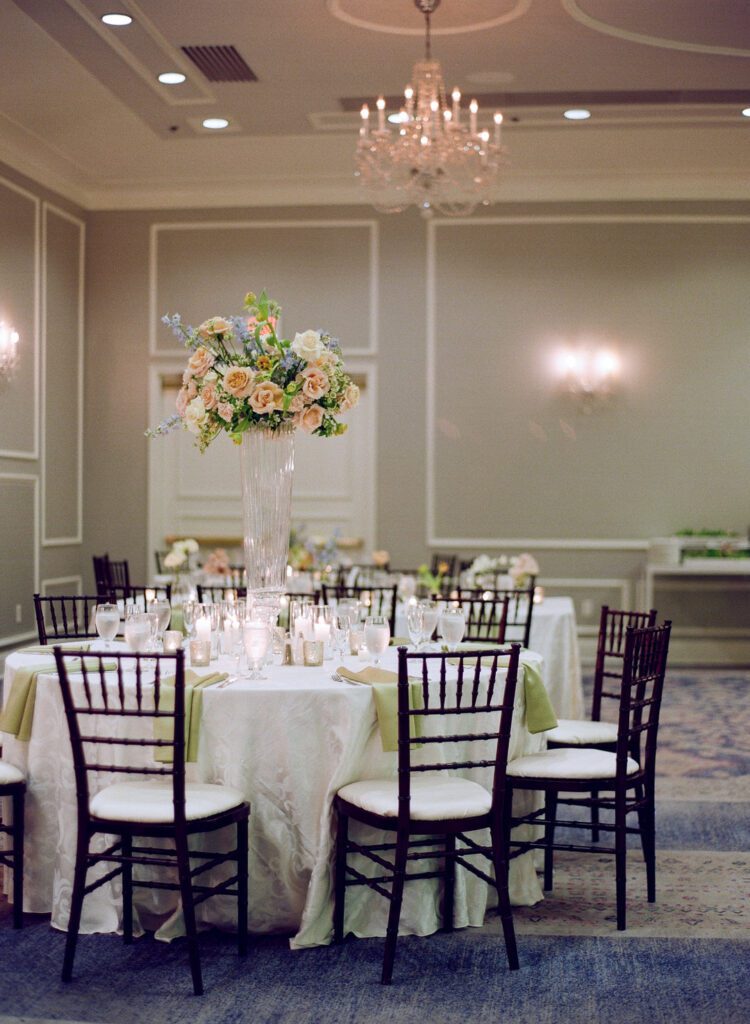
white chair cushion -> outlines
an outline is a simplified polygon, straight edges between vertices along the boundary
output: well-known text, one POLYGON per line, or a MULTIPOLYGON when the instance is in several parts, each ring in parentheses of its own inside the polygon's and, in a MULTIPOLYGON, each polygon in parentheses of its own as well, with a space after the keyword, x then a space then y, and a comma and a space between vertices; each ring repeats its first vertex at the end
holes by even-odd
MULTIPOLYGON (((90 810, 93 817, 126 822, 139 822, 159 824, 167 824, 174 820, 171 782, 134 781, 111 785, 98 792, 90 801, 90 810)), ((186 785, 186 819, 191 820, 201 819, 230 810, 244 802, 244 794, 230 787, 212 784, 191 783, 186 785)))
MULTIPOLYGON (((571 747, 550 750, 537 754, 525 756, 509 762, 507 772, 510 777, 533 778, 612 779, 616 774, 616 753, 588 748, 571 747)), ((627 758, 627 775, 637 772, 640 766, 631 758, 627 758)))
MULTIPOLYGON (((455 818, 466 818, 485 813, 491 808, 491 794, 480 785, 468 780, 453 777, 435 776, 412 777, 411 786, 410 817, 414 820, 441 820, 455 818)), ((398 781, 394 779, 374 779, 355 782, 347 785, 338 791, 338 795, 345 800, 371 813, 396 818, 398 813, 398 781)))
POLYGON ((25 777, 19 769, 5 761, 0 761, 0 785, 7 785, 24 781, 25 777))
POLYGON ((583 746, 605 743, 615 743, 617 739, 617 724, 609 722, 582 720, 575 720, 559 719, 557 727, 546 732, 547 742, 583 746))

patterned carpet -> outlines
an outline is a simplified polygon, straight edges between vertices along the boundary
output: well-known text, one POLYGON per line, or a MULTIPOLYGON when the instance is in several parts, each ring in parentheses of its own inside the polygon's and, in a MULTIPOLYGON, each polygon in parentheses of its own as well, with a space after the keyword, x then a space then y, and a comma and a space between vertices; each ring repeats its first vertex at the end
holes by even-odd
POLYGON ((28 918, 23 932, 13 933, 8 921, 0 921, 0 1024, 47 1020, 117 1024, 361 1024, 569 1024, 601 1020, 618 1024, 644 1019, 654 1024, 747 1024, 750 1019, 750 698, 750 671, 672 672, 666 684, 660 740, 657 821, 657 904, 647 904, 642 856, 636 847, 628 855, 628 931, 618 934, 614 922, 614 865, 611 856, 557 854, 554 892, 536 907, 515 909, 521 971, 508 973, 496 917, 490 914, 484 928, 400 941, 393 987, 378 985, 382 940, 352 940, 343 945, 291 953, 281 937, 257 942, 245 964, 237 960, 231 938, 212 931, 202 938, 202 952, 207 993, 201 1000, 191 997, 183 943, 157 944, 150 936, 126 948, 116 936, 86 935, 80 943, 74 984, 65 987, 58 981, 64 936, 50 929, 46 918, 28 918))

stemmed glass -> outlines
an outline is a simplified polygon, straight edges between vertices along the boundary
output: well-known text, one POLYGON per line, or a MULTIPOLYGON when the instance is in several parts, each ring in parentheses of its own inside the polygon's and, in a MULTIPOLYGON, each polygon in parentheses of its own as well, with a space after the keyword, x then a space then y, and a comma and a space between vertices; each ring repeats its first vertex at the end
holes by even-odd
POLYGON ((243 632, 243 641, 248 660, 248 664, 251 671, 247 678, 251 680, 263 680, 268 678, 261 671, 270 643, 270 628, 268 623, 256 620, 248 620, 244 623, 243 632))
POLYGON ((390 628, 388 619, 384 616, 368 616, 365 622, 365 641, 368 652, 373 655, 373 664, 377 666, 381 656, 387 649, 390 641, 390 628))
POLYGON ((182 608, 183 622, 188 634, 189 639, 193 639, 193 634, 197 609, 200 607, 197 601, 191 599, 183 601, 182 608))
POLYGON ((144 652, 148 649, 152 634, 152 623, 149 614, 137 610, 127 615, 124 627, 124 639, 131 651, 144 652))
POLYGON ((464 635, 466 625, 464 612, 461 607, 445 608, 440 617, 440 628, 442 637, 451 652, 455 652, 464 635))
POLYGON ((437 627, 440 613, 440 608, 438 604, 432 601, 426 601, 421 604, 423 615, 422 635, 421 633, 423 647, 428 646, 437 627))
POLYGON ((169 625, 171 617, 172 611, 170 602, 164 598, 157 598, 148 602, 147 607, 148 612, 157 615, 157 636, 159 643, 163 645, 163 636, 169 625))
POLYGON ((419 649, 423 633, 423 628, 424 610, 422 605, 415 603, 408 606, 406 615, 407 627, 411 643, 414 645, 415 650, 419 649))
POLYGON ((111 642, 116 635, 120 624, 120 614, 117 604, 104 603, 97 605, 95 615, 95 623, 97 632, 100 638, 103 642, 103 648, 109 650, 112 646, 111 642))

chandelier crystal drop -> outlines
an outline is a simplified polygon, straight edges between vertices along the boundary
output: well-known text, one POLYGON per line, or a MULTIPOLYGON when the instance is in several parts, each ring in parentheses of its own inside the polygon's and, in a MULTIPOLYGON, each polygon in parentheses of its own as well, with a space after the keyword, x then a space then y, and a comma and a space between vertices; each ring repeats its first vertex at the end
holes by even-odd
POLYGON ((413 0, 426 22, 425 57, 414 64, 411 83, 405 88, 404 103, 399 113, 387 118, 385 98, 381 95, 376 102, 376 123, 371 124, 369 106, 362 106, 360 134, 355 158, 356 173, 369 200, 378 212, 397 213, 414 204, 428 217, 435 211, 448 216, 469 215, 480 204, 489 205, 502 166, 507 162, 501 140, 502 113, 494 112, 492 133, 478 130, 478 103, 472 99, 467 110, 461 108, 461 92, 455 88, 448 102, 440 63, 431 56, 430 18, 441 0, 413 0))

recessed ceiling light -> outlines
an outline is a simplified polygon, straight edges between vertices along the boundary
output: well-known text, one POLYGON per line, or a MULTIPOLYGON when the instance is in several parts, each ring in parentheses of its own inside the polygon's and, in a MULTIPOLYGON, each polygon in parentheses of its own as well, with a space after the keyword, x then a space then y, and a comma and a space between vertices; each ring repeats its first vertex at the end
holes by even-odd
POLYGON ((226 128, 230 125, 228 119, 217 117, 203 119, 202 123, 203 127, 212 130, 218 130, 226 128))
POLYGON ((563 116, 569 120, 585 120, 591 118, 591 113, 588 109, 571 109, 564 111, 563 116))
POLYGON ((741 111, 742 115, 742 116, 750 118, 750 107, 747 107, 741 111))
POLYGON ((162 84, 173 85, 181 84, 186 81, 186 76, 184 74, 177 72, 167 72, 159 74, 158 79, 162 84))
POLYGON ((108 25, 120 27, 128 25, 132 23, 132 19, 129 15, 121 13, 109 13, 111 14, 106 14, 101 17, 102 22, 108 25))

